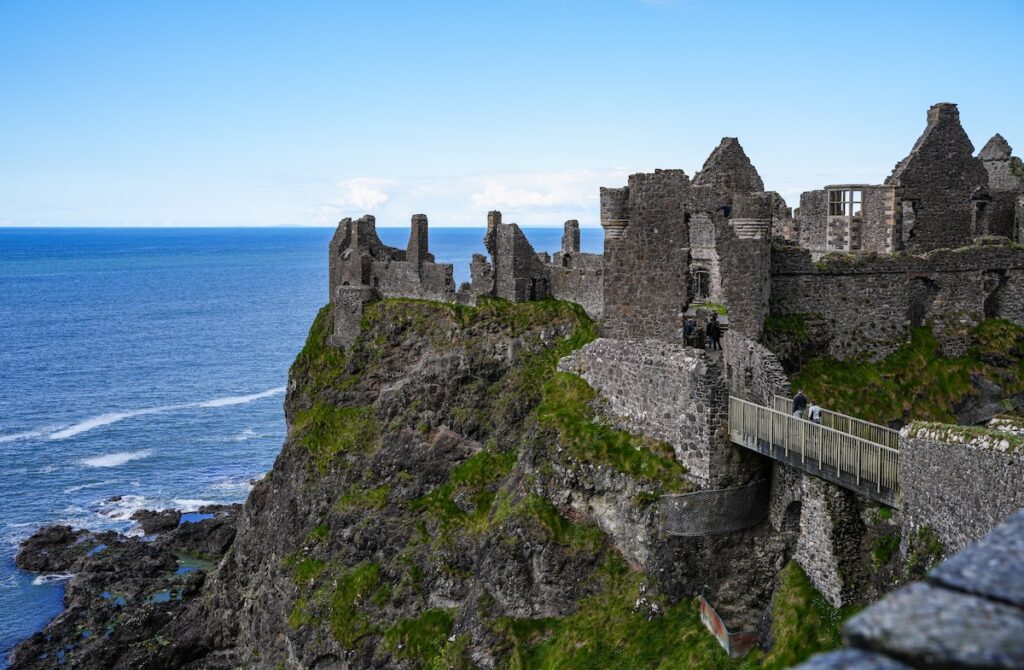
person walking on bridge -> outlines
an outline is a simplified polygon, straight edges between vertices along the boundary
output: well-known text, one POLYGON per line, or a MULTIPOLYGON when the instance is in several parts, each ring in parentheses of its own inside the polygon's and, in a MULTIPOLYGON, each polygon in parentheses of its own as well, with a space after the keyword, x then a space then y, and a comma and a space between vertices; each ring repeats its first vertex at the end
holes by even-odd
POLYGON ((821 408, 813 398, 810 402, 810 406, 808 410, 808 419, 812 422, 820 425, 821 421, 821 408))
POLYGON ((794 397, 792 403, 793 416, 799 419, 803 419, 805 410, 806 410, 808 402, 807 398, 804 394, 803 390, 801 388, 794 397))

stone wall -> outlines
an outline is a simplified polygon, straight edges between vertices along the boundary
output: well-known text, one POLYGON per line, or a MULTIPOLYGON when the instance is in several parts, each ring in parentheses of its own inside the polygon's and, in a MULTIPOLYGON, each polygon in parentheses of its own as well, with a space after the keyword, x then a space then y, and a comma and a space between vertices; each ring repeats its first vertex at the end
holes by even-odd
POLYGON ((861 543, 865 529, 855 495, 835 485, 808 475, 802 475, 801 487, 800 533, 794 558, 800 564, 817 590, 836 608, 862 598, 865 581, 859 559, 861 543))
POLYGON ((986 226, 982 234, 1005 236, 1011 239, 1015 239, 1015 206, 1017 199, 1024 191, 1024 163, 1020 158, 1012 156, 1012 148, 1001 135, 995 134, 978 154, 988 174, 989 191, 991 200, 985 222, 986 226))
POLYGON ((885 183, 900 189, 902 201, 910 204, 913 214, 913 225, 905 220, 902 231, 904 247, 914 252, 967 245, 979 232, 975 222, 975 208, 972 197, 987 189, 988 175, 981 160, 973 156, 974 147, 960 123, 957 105, 942 102, 928 109, 926 128, 908 156, 898 164, 885 183))
POLYGON ((947 356, 963 353, 968 328, 986 318, 1000 317, 1024 326, 1024 249, 1007 244, 978 245, 956 250, 940 250, 917 256, 906 254, 895 256, 858 256, 832 255, 812 264, 809 251, 777 244, 772 251, 771 304, 772 315, 814 315, 824 321, 829 355, 841 360, 865 356, 873 360, 886 356, 908 339, 910 326, 932 325, 947 356))
POLYGON ((730 330, 726 332, 722 340, 724 361, 730 394, 745 400, 772 407, 773 398, 775 394, 790 396, 790 387, 787 376, 777 356, 762 345, 738 332, 730 330))
MULTIPOLYGON (((604 331, 608 336, 619 338, 641 337, 678 338, 682 327, 681 312, 688 301, 689 232, 686 217, 686 202, 689 180, 682 170, 660 170, 650 174, 637 174, 630 176, 628 190, 628 224, 617 238, 606 234, 604 253, 605 262, 603 294, 604 300, 604 331)), ((602 198, 608 192, 619 197, 620 192, 607 190, 602 192, 602 198)))
POLYGON ((550 296, 548 271, 546 265, 538 256, 516 223, 502 224, 500 212, 493 211, 488 214, 488 227, 484 243, 490 255, 493 268, 494 286, 493 294, 497 297, 517 302, 541 299, 550 296))
POLYGON ((931 527, 948 550, 956 551, 977 540, 1018 509, 1024 506, 1024 440, 1008 434, 1003 438, 997 434, 987 435, 972 428, 916 424, 903 430, 900 442, 900 485, 903 497, 904 537, 909 537, 923 527, 931 527))
POLYGON ((727 436, 728 390, 718 363, 703 351, 659 340, 622 340, 598 339, 560 361, 558 369, 580 375, 596 390, 607 404, 607 414, 622 429, 666 442, 671 445, 679 462, 688 468, 690 478, 702 486, 723 487, 747 483, 755 476, 758 457, 731 446, 727 436))
POLYGON ((715 223, 710 215, 703 213, 691 215, 689 226, 690 272, 691 287, 695 287, 695 274, 700 271, 706 272, 708 276, 708 292, 706 296, 697 295, 695 290, 691 290, 691 300, 704 300, 717 303, 723 303, 721 267, 719 254, 716 245, 717 236, 715 223))
POLYGON ((819 190, 802 193, 797 225, 799 244, 812 252, 815 259, 826 253, 835 252, 866 252, 888 253, 902 248, 902 241, 900 233, 901 211, 896 205, 895 187, 874 185, 855 184, 851 185, 831 185, 819 190), (831 216, 829 209, 829 191, 859 191, 861 200, 859 214, 852 216, 831 216))
POLYGON ((693 186, 708 186, 721 193, 742 193, 761 192, 765 190, 763 182, 739 143, 736 137, 725 137, 707 158, 701 170, 694 175, 693 186))
POLYGON ((800 205, 796 216, 797 240, 801 246, 818 255, 827 251, 827 235, 828 227, 827 216, 828 210, 827 193, 824 189, 804 192, 800 196, 800 205))
POLYGON ((771 291, 771 262, 770 219, 744 219, 734 218, 718 227, 717 250, 721 260, 722 294, 728 308, 729 330, 740 332, 754 339, 760 338, 765 318, 768 314, 771 291))
POLYGON ((340 222, 329 245, 329 296, 333 306, 334 327, 330 342, 336 346, 348 346, 358 333, 363 304, 378 297, 399 297, 446 301, 451 301, 456 297, 451 264, 437 264, 428 249, 428 223, 426 215, 418 214, 412 217, 409 242, 405 250, 384 245, 377 236, 374 217, 368 215, 355 220, 347 218, 340 222))
POLYGON ((501 223, 501 212, 493 211, 488 214, 488 230, 485 237, 485 245, 491 257, 490 261, 482 254, 474 254, 470 266, 471 280, 460 294, 460 299, 473 303, 480 295, 491 295, 516 302, 552 297, 580 304, 592 319, 601 320, 603 313, 603 289, 604 259, 601 254, 580 253, 580 234, 578 221, 565 221, 561 250, 551 257, 546 253, 537 253, 517 225, 501 223))

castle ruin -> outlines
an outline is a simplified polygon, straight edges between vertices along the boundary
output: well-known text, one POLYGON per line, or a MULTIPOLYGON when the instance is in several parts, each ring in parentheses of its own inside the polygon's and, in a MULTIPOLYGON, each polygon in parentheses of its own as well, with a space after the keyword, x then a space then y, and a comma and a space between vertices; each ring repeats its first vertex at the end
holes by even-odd
MULTIPOLYGON (((330 290, 334 322, 331 344, 345 347, 357 337, 364 304, 383 297, 412 297, 472 304, 486 295, 517 302, 552 298, 579 303, 598 324, 603 337, 562 360, 559 368, 582 376, 603 397, 615 425, 667 441, 704 495, 691 504, 750 510, 750 500, 769 500, 751 524, 766 520, 779 530, 799 518, 795 555, 816 586, 836 606, 862 597, 861 580, 844 562, 844 551, 864 533, 853 492, 731 446, 726 429, 729 395, 770 407, 774 395, 790 393, 783 362, 762 343, 765 325, 772 317, 801 319, 817 349, 839 360, 878 360, 908 341, 913 326, 930 325, 946 356, 963 355, 971 328, 987 318, 1002 318, 1024 327, 1024 165, 1001 135, 994 136, 978 154, 960 123, 957 105, 942 102, 928 110, 925 131, 882 184, 835 184, 801 194, 799 207, 792 211, 778 193, 768 190, 737 138, 724 138, 692 178, 678 168, 631 175, 625 186, 600 189, 600 223, 604 230, 604 254, 581 253, 578 221, 566 221, 560 250, 553 255, 536 252, 520 228, 492 210, 487 216, 486 255, 473 256, 470 281, 455 290, 451 265, 437 264, 428 250, 427 218, 416 214, 406 250, 384 246, 376 236, 373 216, 342 220, 330 246, 330 290), (723 311, 724 350, 720 356, 686 345, 684 321, 723 311)), ((918 491, 943 489, 942 473, 917 469, 918 491)), ((906 524, 920 524, 925 506, 911 504, 906 524)), ((964 527, 947 509, 941 528, 964 527)), ((1013 506, 1021 497, 1009 492, 999 505, 1013 506)))

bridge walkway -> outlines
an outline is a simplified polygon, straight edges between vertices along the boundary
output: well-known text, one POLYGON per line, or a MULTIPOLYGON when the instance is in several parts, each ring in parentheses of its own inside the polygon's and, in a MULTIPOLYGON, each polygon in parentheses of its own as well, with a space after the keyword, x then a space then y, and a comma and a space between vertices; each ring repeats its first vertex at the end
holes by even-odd
POLYGON ((898 432, 882 426, 830 411, 823 411, 821 425, 793 416, 789 410, 789 399, 776 395, 771 408, 731 396, 729 400, 729 433, 732 442, 889 506, 899 507, 899 465, 898 432))

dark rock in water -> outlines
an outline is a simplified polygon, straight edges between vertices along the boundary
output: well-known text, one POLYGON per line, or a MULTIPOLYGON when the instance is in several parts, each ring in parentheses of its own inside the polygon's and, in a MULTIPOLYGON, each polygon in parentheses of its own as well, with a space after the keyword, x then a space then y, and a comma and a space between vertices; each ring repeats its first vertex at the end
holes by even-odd
POLYGON ((200 508, 200 514, 213 514, 213 518, 208 518, 192 523, 183 523, 166 539, 166 543, 176 551, 202 557, 219 557, 227 551, 235 537, 235 527, 240 505, 219 505, 200 508))
POLYGON ((181 518, 181 511, 171 509, 162 511, 144 510, 138 510, 131 516, 132 520, 137 521, 145 533, 150 535, 172 530, 178 526, 181 518))
POLYGON ((214 508, 212 518, 196 523, 178 525, 179 511, 139 511, 134 517, 147 533, 160 532, 156 540, 151 542, 113 532, 95 533, 60 525, 41 529, 23 543, 16 559, 17 567, 37 572, 74 574, 65 587, 65 611, 44 629, 19 645, 12 656, 12 668, 41 669, 59 666, 90 668, 142 668, 149 653, 142 642, 151 641, 201 593, 207 577, 201 570, 226 551, 234 537, 234 526, 240 505, 227 505, 214 508), (190 555, 206 559, 189 561, 190 570, 179 570, 179 563, 190 555))

